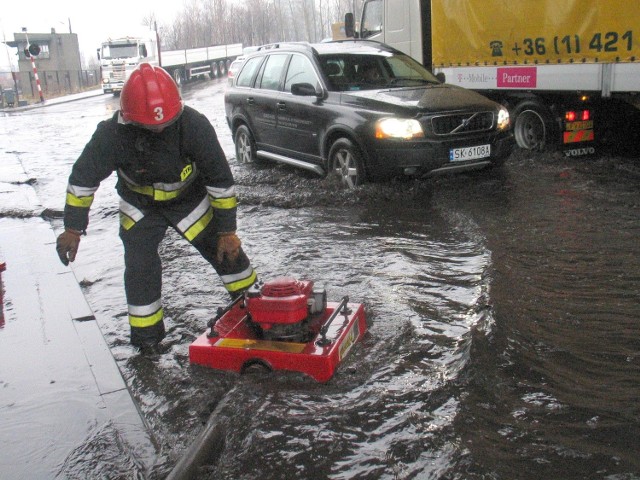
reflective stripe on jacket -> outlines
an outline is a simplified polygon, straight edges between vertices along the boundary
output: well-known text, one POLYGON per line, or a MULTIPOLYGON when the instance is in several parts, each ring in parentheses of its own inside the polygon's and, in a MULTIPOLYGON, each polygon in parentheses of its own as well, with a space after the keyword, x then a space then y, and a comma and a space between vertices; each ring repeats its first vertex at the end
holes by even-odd
POLYGON ((70 176, 65 205, 64 226, 82 231, 87 228, 89 209, 93 200, 93 195, 102 181, 114 172, 118 172, 117 192, 126 202, 136 208, 142 209, 153 204, 160 206, 167 201, 178 201, 184 197, 194 195, 198 197, 208 194, 212 209, 211 220, 216 222, 218 231, 236 231, 236 216, 237 202, 232 174, 213 127, 206 117, 186 105, 180 119, 158 134, 132 125, 122 124, 118 111, 111 119, 101 122, 74 165, 70 176))
POLYGON ((192 164, 188 164, 183 170, 180 175, 181 179, 179 182, 169 183, 158 182, 151 185, 139 185, 127 176, 123 169, 118 169, 118 175, 125 185, 132 191, 149 197, 155 201, 167 201, 175 199, 180 196, 183 191, 197 178, 197 170, 196 166, 192 164))

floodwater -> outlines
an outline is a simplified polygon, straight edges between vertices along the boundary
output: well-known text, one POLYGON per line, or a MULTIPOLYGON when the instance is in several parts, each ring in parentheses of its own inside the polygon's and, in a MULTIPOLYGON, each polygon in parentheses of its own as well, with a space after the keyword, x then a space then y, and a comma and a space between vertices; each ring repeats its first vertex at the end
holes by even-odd
MULTIPOLYGON (((224 443, 213 448, 199 476, 205 479, 600 479, 640 479, 640 214, 640 151, 637 147, 584 159, 565 159, 556 154, 514 153, 501 172, 487 172, 365 186, 353 192, 340 190, 331 181, 283 166, 237 166, 223 108, 224 79, 185 86, 185 101, 206 114, 215 126, 236 177, 239 195, 239 235, 262 279, 287 274, 326 286, 330 301, 348 295, 353 302, 365 303, 369 330, 328 384, 318 384, 302 375, 278 372, 245 376, 189 366, 188 347, 227 298, 214 271, 183 241, 171 233, 162 244, 167 335, 161 355, 142 357, 129 346, 114 177, 104 182, 94 202, 88 236, 83 239, 74 269, 121 370, 160 447, 160 460, 149 477, 164 479, 210 416, 223 427, 224 443)), ((72 164, 97 124, 117 109, 117 98, 99 97, 0 117, 0 131, 12 141, 11 154, 19 157, 58 230, 66 180, 72 164)), ((68 460, 61 475, 74 478, 140 478, 133 461, 128 476, 96 466, 111 463, 99 438, 94 438, 68 460)))

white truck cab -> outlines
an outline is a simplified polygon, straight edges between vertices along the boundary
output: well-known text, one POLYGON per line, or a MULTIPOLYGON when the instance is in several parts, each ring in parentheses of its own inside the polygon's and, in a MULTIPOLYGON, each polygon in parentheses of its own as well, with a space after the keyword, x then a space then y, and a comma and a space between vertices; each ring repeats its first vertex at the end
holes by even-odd
POLYGON ((158 65, 157 43, 156 39, 140 37, 122 37, 104 41, 98 51, 98 58, 100 61, 103 92, 118 95, 121 91, 125 82, 133 70, 141 63, 145 62, 154 65, 158 65))

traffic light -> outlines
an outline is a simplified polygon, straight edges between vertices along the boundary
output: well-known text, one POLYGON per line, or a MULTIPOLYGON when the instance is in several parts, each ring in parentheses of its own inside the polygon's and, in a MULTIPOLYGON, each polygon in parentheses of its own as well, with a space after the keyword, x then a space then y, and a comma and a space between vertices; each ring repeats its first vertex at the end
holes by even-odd
POLYGON ((36 57, 40 54, 41 50, 40 46, 36 43, 32 43, 26 48, 24 50, 25 57, 29 57, 31 56, 36 57))

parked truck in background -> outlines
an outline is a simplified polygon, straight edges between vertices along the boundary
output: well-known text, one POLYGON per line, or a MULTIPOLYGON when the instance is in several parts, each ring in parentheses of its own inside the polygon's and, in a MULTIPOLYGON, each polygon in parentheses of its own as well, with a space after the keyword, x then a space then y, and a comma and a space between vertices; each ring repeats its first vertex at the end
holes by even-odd
POLYGON ((98 51, 98 58, 100 62, 103 92, 119 94, 130 73, 141 63, 145 62, 164 67, 178 84, 205 75, 211 78, 222 76, 226 73, 228 67, 237 56, 242 55, 242 44, 219 45, 206 47, 164 51, 160 50, 157 36, 153 32, 147 36, 131 36, 109 39, 102 43, 101 47, 98 51))
POLYGON ((101 74, 101 82, 103 93, 111 93, 118 94, 131 73, 140 63, 147 62, 158 66, 158 59, 157 55, 158 47, 157 37, 155 35, 147 37, 132 37, 128 36, 116 38, 110 38, 103 42, 97 51, 101 74))
POLYGON ((358 32, 354 32, 354 14, 345 15, 346 35, 381 41, 408 54, 444 78, 447 83, 475 90, 509 108, 517 144, 522 148, 535 150, 558 145, 568 157, 594 153, 598 135, 616 112, 616 106, 640 108, 640 3, 623 0, 512 0, 508 2, 501 0, 364 0, 358 32))

